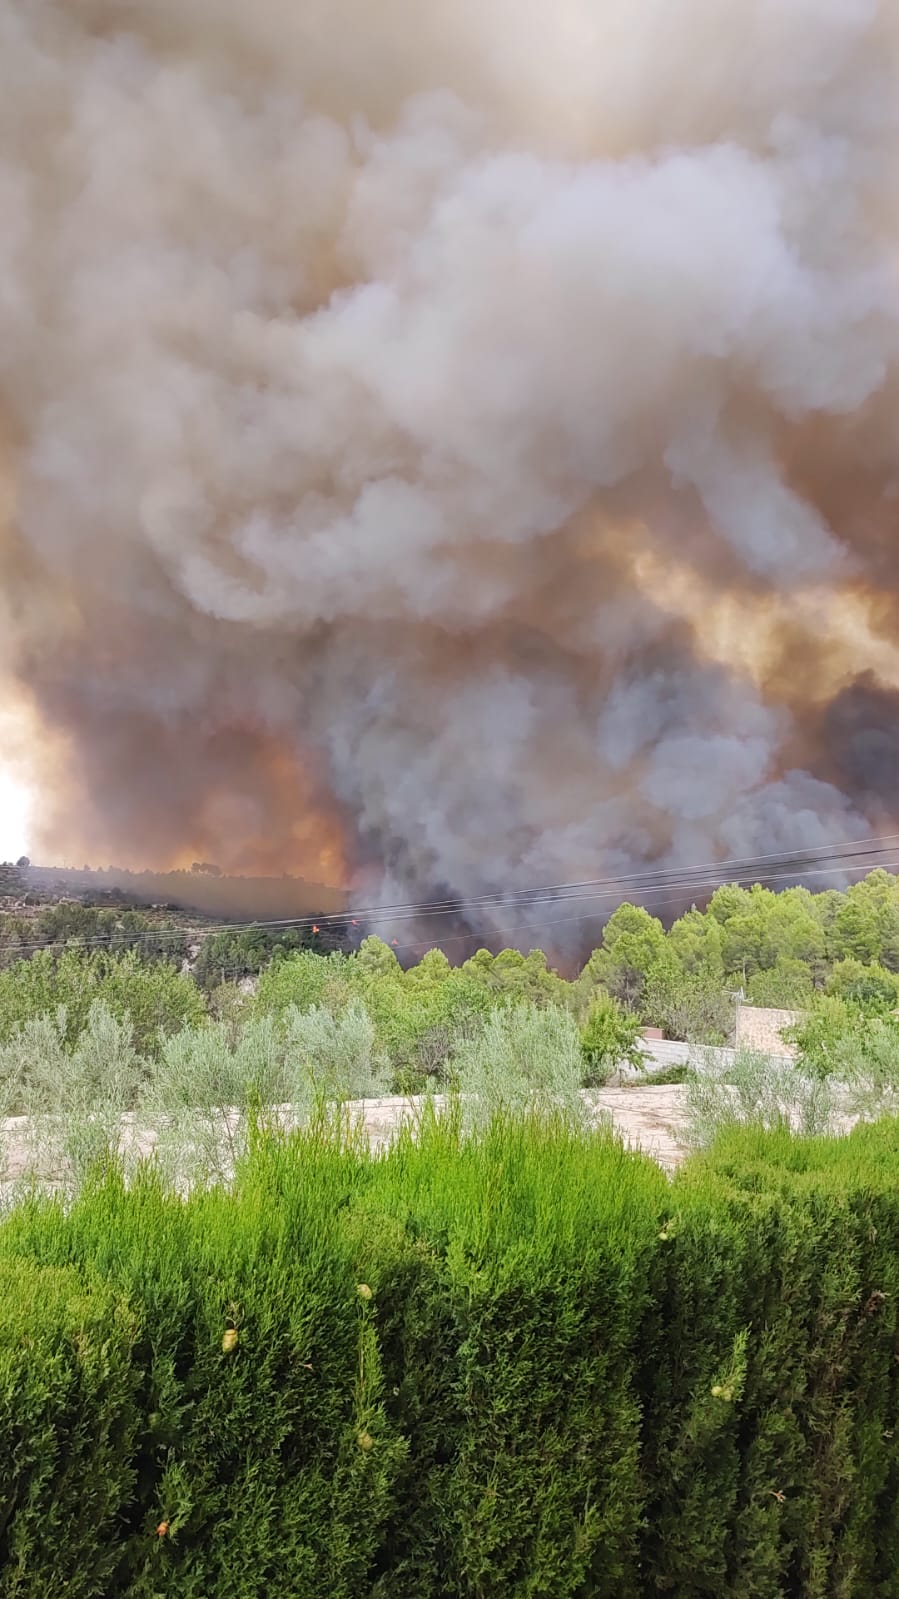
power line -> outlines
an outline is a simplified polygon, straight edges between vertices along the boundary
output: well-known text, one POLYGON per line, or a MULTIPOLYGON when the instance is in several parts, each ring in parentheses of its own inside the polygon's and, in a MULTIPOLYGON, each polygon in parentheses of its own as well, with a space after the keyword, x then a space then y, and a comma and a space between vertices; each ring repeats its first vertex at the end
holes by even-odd
MULTIPOLYGON (((541 930, 545 927, 597 919, 598 914, 594 909, 560 917, 552 917, 493 928, 487 933, 482 931, 451 934, 441 937, 438 945, 428 939, 391 945, 395 952, 418 951, 488 937, 493 940, 511 933, 527 930, 541 930)), ((646 898, 672 904, 682 896, 667 887, 647 894, 646 898)), ((231 976, 244 969, 237 965, 220 968, 231 976)), ((827 868, 800 875, 804 876, 825 874, 827 868)), ((899 867, 899 858, 884 865, 899 867)))
MULTIPOLYGON (((473 897, 441 901, 399 902, 391 906, 372 906, 345 912, 258 921, 220 923, 198 929, 204 937, 225 933, 300 928, 316 929, 363 922, 394 922, 468 914, 477 909, 527 907, 624 898, 629 889, 641 900, 657 898, 660 893, 673 900, 690 891, 702 891, 735 880, 732 868, 754 868, 772 862, 770 871, 753 875, 756 881, 767 883, 871 870, 871 860, 899 844, 899 833, 812 849, 739 858, 687 867, 673 867, 473 897), (825 863, 801 869, 805 862, 825 863), (865 864, 850 864, 859 856, 865 864)), ((122 942, 126 948, 143 942, 188 939, 192 930, 183 928, 152 928, 126 935, 122 942)), ((15 946, 23 953, 58 948, 71 941, 81 948, 108 947, 116 941, 113 935, 80 940, 55 939, 15 946)), ((453 941, 486 936, 494 938, 517 928, 501 927, 484 934, 472 933, 453 935, 453 941)), ((583 920, 602 913, 594 911, 563 919, 583 920)), ((874 863, 888 870, 899 862, 879 859, 874 863)), ((523 923, 518 926, 553 925, 552 921, 541 917, 539 923, 523 923)))

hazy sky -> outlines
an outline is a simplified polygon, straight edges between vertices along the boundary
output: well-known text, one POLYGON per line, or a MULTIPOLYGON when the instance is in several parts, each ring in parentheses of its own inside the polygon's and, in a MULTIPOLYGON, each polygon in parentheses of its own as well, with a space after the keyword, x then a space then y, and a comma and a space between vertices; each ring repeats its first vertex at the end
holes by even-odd
POLYGON ((28 850, 28 822, 29 800, 28 792, 15 775, 0 764, 0 856, 4 859, 15 859, 28 850))

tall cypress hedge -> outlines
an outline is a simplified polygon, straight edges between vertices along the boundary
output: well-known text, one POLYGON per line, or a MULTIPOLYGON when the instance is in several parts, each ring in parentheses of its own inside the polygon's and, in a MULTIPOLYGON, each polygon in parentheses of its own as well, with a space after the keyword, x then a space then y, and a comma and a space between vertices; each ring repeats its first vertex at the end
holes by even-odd
POLYGON ((546 1122, 502 1120, 470 1139, 450 1115, 376 1158, 324 1127, 288 1140, 259 1139, 235 1186, 177 1198, 148 1170, 128 1188, 115 1170, 97 1175, 71 1207, 38 1197, 16 1207, 0 1228, 0 1595, 191 1599, 276 1596, 397 1599, 565 1599, 733 1596, 743 1599, 884 1599, 899 1593, 897 1410, 899 1403, 899 1123, 859 1129, 846 1140, 799 1141, 786 1134, 733 1133, 670 1182, 646 1159, 626 1153, 613 1139, 546 1122))

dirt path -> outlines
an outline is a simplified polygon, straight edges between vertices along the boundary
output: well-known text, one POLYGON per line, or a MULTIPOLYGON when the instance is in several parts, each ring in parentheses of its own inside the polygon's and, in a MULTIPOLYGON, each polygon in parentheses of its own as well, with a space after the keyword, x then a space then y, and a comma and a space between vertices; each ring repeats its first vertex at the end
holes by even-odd
POLYGON ((681 1141, 683 1128, 685 1091, 683 1084, 659 1086, 604 1088, 595 1097, 598 1106, 610 1113, 615 1127, 629 1146, 653 1157, 667 1171, 673 1171, 686 1155, 686 1149, 681 1141))
MULTIPOLYGON (((665 1171, 672 1172, 686 1154, 681 1139, 685 1091, 682 1085, 610 1087, 584 1095, 598 1116, 607 1113, 627 1144, 655 1159, 665 1171)), ((415 1121, 422 1101, 399 1097, 386 1097, 352 1103, 346 1107, 351 1119, 360 1118, 372 1148, 382 1148, 389 1144, 403 1121, 415 1121)), ((8 1193, 34 1164, 36 1155, 34 1130, 25 1116, 0 1121, 0 1139, 4 1171, 0 1189, 8 1193)), ((151 1156, 157 1143, 156 1129, 139 1122, 133 1113, 122 1116, 121 1147, 123 1155, 151 1156)), ((52 1188, 63 1175, 52 1155, 48 1168, 39 1157, 42 1177, 52 1188)), ((289 1126, 294 1119, 290 1106, 279 1107, 278 1116, 283 1125, 289 1126)), ((228 1113, 232 1133, 236 1132, 240 1117, 237 1111, 228 1113)))
MULTIPOLYGON (((672 1171, 685 1156, 686 1151, 681 1141, 685 1091, 683 1085, 607 1087, 589 1095, 589 1103, 599 1112, 606 1112, 628 1145, 653 1157, 665 1170, 672 1171)), ((420 1101, 393 1097, 379 1099, 356 1104, 350 1108, 363 1116, 367 1136, 374 1147, 382 1147, 388 1143, 403 1120, 415 1117, 420 1101)))

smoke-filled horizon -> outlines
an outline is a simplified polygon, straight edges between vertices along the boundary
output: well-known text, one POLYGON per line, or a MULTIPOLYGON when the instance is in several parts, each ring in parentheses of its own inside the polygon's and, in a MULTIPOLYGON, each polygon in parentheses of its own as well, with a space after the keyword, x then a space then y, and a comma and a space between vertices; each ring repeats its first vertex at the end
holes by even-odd
POLYGON ((497 0, 299 0, 22 0, 0 13, 0 669, 7 700, 30 719, 28 761, 37 791, 36 848, 45 856, 163 866, 207 858, 227 870, 290 871, 395 897, 479 894, 624 870, 841 842, 896 822, 899 779, 896 519, 899 451, 899 10, 883 0, 734 0, 725 17, 714 0, 562 0, 554 6, 497 0))

